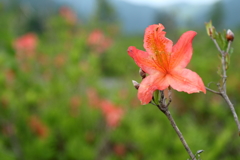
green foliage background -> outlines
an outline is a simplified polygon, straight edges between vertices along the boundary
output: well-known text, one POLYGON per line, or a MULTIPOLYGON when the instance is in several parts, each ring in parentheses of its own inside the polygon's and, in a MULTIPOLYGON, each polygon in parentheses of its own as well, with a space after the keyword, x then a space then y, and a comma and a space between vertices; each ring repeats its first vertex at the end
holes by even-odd
MULTIPOLYGON (((137 67, 126 51, 129 46, 135 46, 142 50, 143 35, 135 36, 121 35, 117 23, 112 21, 105 24, 97 25, 97 22, 93 23, 70 25, 59 14, 55 14, 45 19, 41 30, 33 30, 29 21, 18 23, 22 15, 20 9, 6 9, 2 7, 0 11, 1 26, 0 31, 0 147, 0 159, 7 160, 23 159, 30 160, 89 160, 93 159, 122 160, 188 159, 188 155, 166 117, 155 107, 151 105, 141 106, 136 97, 137 92, 132 85, 131 80, 141 81, 137 67), (107 99, 124 110, 124 115, 119 126, 113 129, 107 127, 104 117, 100 110, 94 109, 90 104, 93 99, 89 99, 87 93, 91 87, 95 89, 100 99, 107 99), (16 53, 13 47, 14 40, 20 36, 31 31, 38 35, 37 56, 24 62, 28 69, 27 71, 22 69, 16 57, 16 53), (100 26, 105 35, 113 40, 112 45, 101 54, 97 53, 88 46, 87 38, 94 29, 98 29, 100 26), (36 132, 30 124, 31 117, 37 117, 45 131, 47 136, 42 136, 36 132), (64 61, 63 65, 56 64, 56 58, 63 56, 64 61), (76 101, 73 106, 72 99, 76 101)), ((190 95, 173 91, 173 102, 170 106, 170 110, 185 138, 194 153, 201 149, 205 150, 201 155, 202 160, 230 160, 240 158, 238 131, 230 111, 222 98, 209 92, 205 95, 202 93, 190 95)), ((216 89, 215 85, 220 79, 217 70, 220 63, 217 50, 205 32, 204 23, 201 30, 197 30, 198 34, 193 43, 194 52, 192 60, 188 67, 199 74, 206 85, 211 82, 210 87, 216 89)), ((237 113, 240 114, 239 83, 240 75, 238 71, 240 67, 238 52, 240 51, 239 40, 240 30, 233 30, 235 34, 235 41, 233 42, 234 52, 231 56, 231 63, 228 72, 227 88, 230 98, 235 106, 237 113)), ((191 28, 187 28, 167 33, 167 36, 175 42, 180 35, 191 28)))

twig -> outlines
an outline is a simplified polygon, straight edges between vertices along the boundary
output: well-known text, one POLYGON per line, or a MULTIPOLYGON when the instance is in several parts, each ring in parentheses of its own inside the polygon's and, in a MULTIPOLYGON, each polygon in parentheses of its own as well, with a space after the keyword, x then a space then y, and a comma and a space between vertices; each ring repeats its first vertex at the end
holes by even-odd
MULTIPOLYGON (((221 49, 216 40, 217 39, 211 38, 213 41, 218 50, 221 54, 222 71, 222 81, 223 83, 222 88, 224 91, 225 93, 226 91, 226 77, 227 79, 226 70, 226 55, 227 53, 225 51, 221 50, 221 49)), ((231 43, 228 43, 228 48, 227 50, 231 49, 230 48, 231 43)))
POLYGON ((184 138, 181 132, 177 126, 177 125, 174 120, 170 113, 170 112, 167 108, 167 110, 163 112, 167 117, 169 120, 172 126, 176 132, 179 138, 184 146, 184 147, 188 153, 192 160, 196 160, 196 159, 190 148, 184 138))
POLYGON ((206 89, 207 90, 211 92, 216 94, 221 95, 221 93, 217 91, 211 89, 207 87, 205 87, 206 89))
POLYGON ((240 137, 240 125, 237 114, 236 113, 235 109, 227 94, 226 89, 227 74, 226 73, 226 55, 230 53, 228 53, 231 47, 231 42, 233 41, 228 41, 228 46, 226 50, 226 51, 220 49, 220 48, 216 40, 217 39, 212 38, 212 39, 218 50, 221 54, 222 71, 222 85, 218 84, 217 84, 219 91, 219 92, 213 90, 206 87, 207 90, 216 94, 218 94, 222 96, 228 105, 233 115, 235 121, 238 128, 238 133, 240 137))
POLYGON ((222 64, 222 74, 223 72, 222 78, 222 82, 223 82, 222 86, 222 90, 226 93, 226 81, 227 77, 226 72, 226 55, 224 51, 222 54, 221 60, 222 64))
POLYGON ((228 41, 228 46, 226 51, 229 55, 229 53, 231 46, 232 41, 228 41))
POLYGON ((223 52, 220 48, 216 40, 217 39, 211 38, 216 46, 218 50, 222 55, 223 53, 223 52))
POLYGON ((240 125, 237 114, 236 113, 235 109, 228 96, 222 89, 220 85, 219 84, 219 88, 220 92, 215 91, 206 87, 205 88, 209 91, 211 92, 219 95, 222 96, 227 103, 233 115, 235 121, 238 128, 238 133, 240 137, 240 125))
POLYGON ((235 121, 238 128, 238 133, 240 137, 240 125, 237 114, 236 113, 235 109, 228 96, 225 92, 222 92, 221 94, 223 98, 224 98, 228 105, 233 115, 235 121))
POLYGON ((169 87, 168 90, 168 98, 169 100, 167 104, 166 103, 166 107, 168 107, 172 101, 171 87, 169 87))
POLYGON ((174 120, 172 116, 171 115, 170 110, 169 112, 168 107, 172 100, 171 99, 171 92, 169 88, 169 98, 168 96, 169 100, 167 104, 166 103, 164 93, 163 91, 160 91, 160 101, 159 99, 160 104, 156 106, 160 109, 158 110, 160 110, 166 115, 171 124, 173 128, 177 134, 184 147, 188 153, 191 159, 192 160, 196 160, 196 159, 190 148, 184 138, 181 132, 177 126, 177 125, 174 120))

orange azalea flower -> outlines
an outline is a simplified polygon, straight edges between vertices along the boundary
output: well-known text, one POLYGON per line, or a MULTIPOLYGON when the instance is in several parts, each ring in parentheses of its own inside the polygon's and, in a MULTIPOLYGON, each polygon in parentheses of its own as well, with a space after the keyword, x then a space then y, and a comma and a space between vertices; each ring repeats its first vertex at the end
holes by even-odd
POLYGON ((206 93, 206 90, 202 81, 202 80, 198 74, 190 70, 185 68, 190 61, 192 56, 192 41, 197 32, 192 31, 188 31, 183 34, 175 45, 173 47, 173 42, 165 37, 166 32, 163 31, 164 27, 162 24, 155 24, 150 26, 145 30, 144 43, 144 47, 146 50, 146 52, 139 50, 132 46, 128 47, 128 53, 134 60, 139 67, 149 75, 142 81, 138 90, 138 97, 142 104, 147 104, 151 101, 153 92, 156 90, 164 90, 170 86, 174 89, 178 91, 183 91, 188 93, 192 93, 201 91, 206 93))

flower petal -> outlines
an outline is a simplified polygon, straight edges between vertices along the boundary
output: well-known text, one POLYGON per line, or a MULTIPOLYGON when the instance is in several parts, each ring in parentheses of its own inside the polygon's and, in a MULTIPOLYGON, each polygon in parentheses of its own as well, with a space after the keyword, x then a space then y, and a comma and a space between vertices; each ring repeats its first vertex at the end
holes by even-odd
POLYGON ((155 25, 150 25, 150 26, 146 28, 144 38, 144 47, 149 54, 155 55, 157 53, 155 52, 162 53, 171 53, 172 49, 172 45, 173 45, 172 41, 165 37, 166 32, 162 31, 164 28, 165 27, 161 24, 153 24, 155 25))
POLYGON ((191 93, 195 93, 201 91, 205 93, 206 93, 206 90, 204 84, 202 80, 198 74, 188 69, 177 69, 173 71, 168 76, 168 80, 170 84, 170 86, 174 89, 178 91, 182 91, 186 92, 190 94, 191 93))
POLYGON ((150 26, 146 28, 145 32, 144 41, 144 47, 149 54, 149 56, 150 54, 157 65, 158 63, 159 69, 160 67, 162 71, 166 71, 166 68, 168 68, 169 64, 170 53, 172 52, 172 45, 173 45, 172 41, 166 38, 165 36, 166 32, 162 31, 164 28, 165 27, 161 24, 156 25, 156 24, 154 25, 150 25, 150 26))
POLYGON ((134 60, 139 67, 145 72, 149 74, 153 74, 154 73, 158 70, 158 66, 156 65, 151 57, 148 53, 143 51, 139 50, 132 46, 131 45, 128 49, 128 53, 134 60))
POLYGON ((169 85, 169 84, 165 76, 165 75, 160 72, 153 74, 148 76, 142 81, 138 90, 138 98, 141 102, 142 105, 148 104, 151 100, 153 95, 153 92, 156 90, 162 90, 166 89, 169 85))
POLYGON ((170 67, 173 68, 178 67, 185 68, 187 66, 191 59, 192 55, 192 41, 195 36, 197 33, 193 31, 187 31, 182 35, 178 41, 173 47, 172 54, 171 53, 170 67))

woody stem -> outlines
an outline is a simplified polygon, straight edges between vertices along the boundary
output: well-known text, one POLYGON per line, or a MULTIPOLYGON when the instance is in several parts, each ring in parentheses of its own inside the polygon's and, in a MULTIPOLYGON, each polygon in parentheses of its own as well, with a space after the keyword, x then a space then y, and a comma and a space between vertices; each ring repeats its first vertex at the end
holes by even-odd
POLYGON ((167 117, 171 124, 178 136, 184 147, 188 153, 191 158, 191 160, 196 160, 196 159, 190 148, 187 143, 178 127, 173 118, 169 110, 168 109, 162 112, 167 116, 167 117))
POLYGON ((160 97, 160 104, 157 105, 157 106, 159 109, 160 110, 166 115, 171 124, 173 128, 177 134, 184 147, 188 153, 191 159, 192 160, 196 160, 196 159, 190 148, 187 143, 178 127, 171 114, 169 110, 168 111, 168 107, 171 102, 171 92, 170 88, 168 92, 169 94, 169 98, 168 96, 169 101, 167 104, 165 100, 164 101, 165 97, 163 91, 160 91, 161 96, 160 97))
POLYGON ((238 133, 240 137, 240 125, 237 114, 236 113, 235 109, 227 94, 225 93, 227 92, 221 91, 221 95, 227 103, 233 115, 235 121, 238 128, 238 133))
POLYGON ((227 78, 226 69, 226 53, 224 52, 222 52, 221 62, 222 64, 222 71, 223 69, 222 74, 222 81, 223 85, 222 83, 222 88, 223 92, 227 93, 226 92, 226 82, 227 78))
POLYGON ((224 99, 228 105, 233 115, 235 121, 238 128, 238 133, 240 137, 240 125, 237 114, 235 110, 234 106, 230 100, 227 94, 226 89, 227 74, 226 73, 227 68, 226 65, 226 56, 229 52, 231 47, 231 41, 228 42, 228 46, 225 52, 223 49, 222 51, 218 44, 216 40, 212 38, 212 39, 218 50, 221 54, 222 73, 222 85, 221 87, 219 83, 218 86, 219 92, 217 92, 207 88, 207 90, 208 90, 214 93, 215 92, 217 94, 221 95, 224 99))

